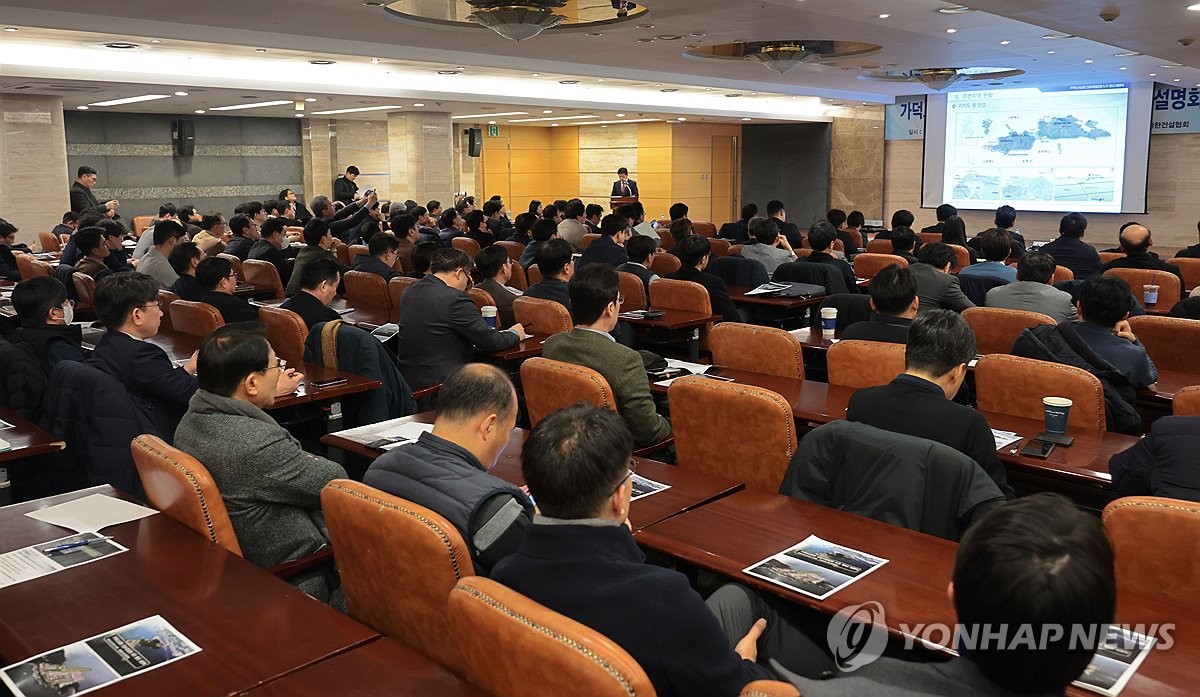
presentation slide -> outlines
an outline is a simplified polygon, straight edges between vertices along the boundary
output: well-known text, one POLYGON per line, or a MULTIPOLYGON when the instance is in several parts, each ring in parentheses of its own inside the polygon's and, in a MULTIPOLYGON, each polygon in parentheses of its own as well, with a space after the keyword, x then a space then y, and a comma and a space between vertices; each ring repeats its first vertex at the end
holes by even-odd
POLYGON ((1149 120, 1129 133, 1130 88, 1125 85, 1104 85, 1088 88, 1041 89, 1027 88, 951 92, 943 97, 944 130, 927 129, 925 205, 948 203, 964 209, 990 209, 1006 203, 1020 210, 1106 213, 1139 212, 1145 208, 1145 163, 1149 120), (929 153, 929 141, 943 134, 941 153, 929 153), (1133 172, 1128 172, 1127 150, 1132 150, 1133 172), (1130 145, 1140 138, 1143 146, 1130 145), (1125 191, 1132 184, 1133 192, 1125 191))

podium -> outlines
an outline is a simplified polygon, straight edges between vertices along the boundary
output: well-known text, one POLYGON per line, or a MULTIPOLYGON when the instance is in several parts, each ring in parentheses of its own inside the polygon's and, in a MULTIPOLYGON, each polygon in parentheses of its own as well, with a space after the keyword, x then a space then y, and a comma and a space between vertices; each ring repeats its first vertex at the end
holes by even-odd
POLYGON ((622 197, 624 196, 612 196, 610 199, 610 208, 614 211, 621 206, 631 204, 638 202, 638 197, 634 196, 622 197))

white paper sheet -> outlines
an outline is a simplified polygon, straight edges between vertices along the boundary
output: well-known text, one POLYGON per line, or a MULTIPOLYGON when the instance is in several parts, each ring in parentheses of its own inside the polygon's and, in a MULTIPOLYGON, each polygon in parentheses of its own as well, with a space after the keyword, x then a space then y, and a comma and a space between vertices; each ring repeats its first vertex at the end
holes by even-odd
POLYGON ((1020 441, 1022 436, 1012 432, 991 429, 994 438, 996 450, 1000 450, 1020 441))
POLYGON ((708 365, 667 358, 666 361, 669 369, 674 370, 685 370, 692 374, 701 374, 711 367, 708 365))
POLYGON ((107 527, 143 518, 158 512, 153 509, 103 494, 94 494, 85 497, 28 513, 28 517, 72 530, 78 533, 95 532, 107 527))

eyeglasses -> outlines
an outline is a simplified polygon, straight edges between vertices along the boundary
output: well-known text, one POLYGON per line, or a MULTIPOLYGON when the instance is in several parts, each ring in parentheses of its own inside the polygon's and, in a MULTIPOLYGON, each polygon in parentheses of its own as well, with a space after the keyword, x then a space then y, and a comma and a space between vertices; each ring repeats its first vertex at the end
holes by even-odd
POLYGON ((278 369, 282 373, 286 368, 288 364, 286 360, 282 359, 277 359, 277 364, 274 366, 269 366, 261 371, 259 372, 267 372, 273 369, 278 369))
POLYGON ((146 303, 140 307, 143 309, 147 309, 153 307, 157 308, 161 308, 161 302, 157 300, 146 303))
POLYGON ((623 304, 624 300, 623 295, 619 294, 618 293, 618 297, 616 301, 618 305, 619 306, 623 304))
POLYGON ((69 307, 73 308, 75 305, 75 301, 68 299, 63 302, 60 307, 65 308, 69 307))
POLYGON ((612 491, 609 495, 615 494, 625 482, 633 477, 636 473, 636 462, 631 458, 628 464, 629 471, 622 479, 612 491))
POLYGON ((231 279, 236 279, 237 277, 236 271, 226 276, 226 278, 231 279))

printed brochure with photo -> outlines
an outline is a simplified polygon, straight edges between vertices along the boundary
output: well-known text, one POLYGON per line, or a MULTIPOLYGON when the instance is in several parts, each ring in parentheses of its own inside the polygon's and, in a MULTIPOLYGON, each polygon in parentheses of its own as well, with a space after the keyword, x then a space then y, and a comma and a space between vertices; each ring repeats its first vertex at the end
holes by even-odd
POLYGON ((0 588, 31 580, 127 551, 123 546, 95 533, 89 532, 65 537, 0 554, 0 588))
POLYGON ((1157 639, 1118 627, 1109 627, 1105 641, 1097 650, 1088 666, 1081 675, 1073 684, 1081 688, 1096 692, 1109 697, 1116 697, 1128 682, 1151 649, 1157 639))
POLYGON ((885 564, 888 560, 830 542, 811 535, 800 543, 746 568, 743 572, 809 596, 823 600, 839 590, 855 582, 885 564))
POLYGON ((649 479, 637 474, 633 474, 631 478, 633 488, 630 500, 634 501, 671 488, 669 485, 649 479))

